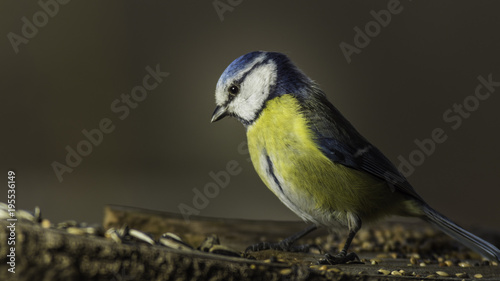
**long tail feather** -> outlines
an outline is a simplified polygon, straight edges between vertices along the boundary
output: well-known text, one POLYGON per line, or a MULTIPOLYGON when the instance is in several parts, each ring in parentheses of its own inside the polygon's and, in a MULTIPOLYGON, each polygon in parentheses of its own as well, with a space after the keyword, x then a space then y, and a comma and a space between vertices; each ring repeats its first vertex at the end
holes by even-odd
POLYGON ((432 224, 437 227, 445 233, 463 244, 469 248, 477 252, 487 259, 496 261, 500 261, 500 250, 496 247, 490 243, 467 231, 433 209, 427 206, 425 206, 423 210, 425 215, 424 219, 432 224))

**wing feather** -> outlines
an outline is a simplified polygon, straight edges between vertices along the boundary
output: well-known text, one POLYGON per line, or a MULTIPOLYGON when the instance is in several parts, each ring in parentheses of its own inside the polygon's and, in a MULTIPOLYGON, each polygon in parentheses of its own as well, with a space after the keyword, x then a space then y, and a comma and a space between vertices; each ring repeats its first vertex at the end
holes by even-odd
POLYGON ((326 98, 319 88, 315 87, 312 92, 305 98, 298 96, 301 101, 303 113, 308 121, 310 119, 310 125, 314 133, 316 142, 326 156, 332 161, 359 170, 366 172, 387 182, 389 187, 393 192, 397 190, 406 194, 418 200, 423 201, 407 180, 387 158, 374 146, 367 141, 351 124, 326 98))

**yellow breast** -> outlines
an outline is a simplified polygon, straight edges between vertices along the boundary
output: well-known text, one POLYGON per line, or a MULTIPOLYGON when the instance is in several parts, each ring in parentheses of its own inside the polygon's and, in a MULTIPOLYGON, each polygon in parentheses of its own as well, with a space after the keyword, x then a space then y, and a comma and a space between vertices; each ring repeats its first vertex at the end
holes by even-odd
POLYGON ((249 150, 254 167, 265 184, 290 208, 303 218, 308 220, 336 212, 352 212, 369 220, 370 212, 381 207, 373 204, 374 197, 390 199, 391 195, 389 189, 383 181, 368 174, 333 162, 325 156, 315 142, 313 133, 308 122, 301 113, 299 102, 292 95, 284 95, 268 101, 265 108, 257 120, 247 128, 247 134, 249 150))

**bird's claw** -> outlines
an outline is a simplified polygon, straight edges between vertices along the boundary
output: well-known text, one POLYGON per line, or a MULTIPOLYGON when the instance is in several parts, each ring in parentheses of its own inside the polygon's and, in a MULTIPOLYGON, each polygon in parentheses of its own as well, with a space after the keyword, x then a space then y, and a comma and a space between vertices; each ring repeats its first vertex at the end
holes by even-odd
POLYGON ((325 254, 325 258, 324 259, 320 259, 317 263, 319 265, 328 265, 343 264, 355 262, 360 262, 360 260, 356 253, 352 252, 348 254, 346 254, 343 252, 339 253, 341 254, 336 255, 328 254, 330 253, 325 254))

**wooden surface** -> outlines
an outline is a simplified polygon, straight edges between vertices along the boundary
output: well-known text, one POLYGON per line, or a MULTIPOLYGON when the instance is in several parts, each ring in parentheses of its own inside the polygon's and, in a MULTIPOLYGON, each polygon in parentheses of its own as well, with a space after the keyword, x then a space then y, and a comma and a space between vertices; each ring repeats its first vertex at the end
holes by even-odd
MULTIPOLYGON (((474 275, 482 273, 482 280, 500 280, 500 266, 481 265, 481 260, 441 234, 431 232, 425 224, 418 222, 395 222, 379 224, 360 234, 362 239, 356 240, 353 246, 364 263, 319 267, 310 265, 323 256, 318 253, 287 253, 270 250, 251 254, 256 260, 223 256, 194 250, 184 251, 144 243, 120 244, 105 237, 75 235, 63 230, 42 227, 38 223, 18 222, 16 230, 16 274, 7 273, 6 259, 7 248, 4 242, 0 248, 0 280, 210 280, 424 280, 475 280, 474 275), (384 242, 376 241, 376 232, 398 240, 396 234, 399 230, 408 240, 408 245, 388 239, 384 242), (437 261, 437 257, 453 259, 454 263, 466 262, 472 266, 464 268, 457 265, 445 266, 437 261), (406 276, 381 275, 379 269, 394 271, 404 270, 406 276), (411 264, 410 257, 416 251, 421 252, 417 264, 411 264), (467 273, 467 278, 457 278, 455 273, 467 273), (446 272, 450 277, 439 277, 437 271, 446 272), (420 262, 426 262, 426 266, 419 266, 420 262), (436 254, 430 253, 431 249, 436 249, 436 254)), ((216 234, 220 239, 220 243, 241 252, 249 245, 259 241, 277 241, 307 226, 302 222, 282 222, 192 217, 188 223, 180 215, 109 205, 105 210, 104 225, 106 229, 112 227, 119 228, 126 224, 131 228, 150 233, 157 239, 162 233, 169 232, 176 234, 196 249, 208 235, 216 234)), ((299 242, 320 244, 329 239, 334 251, 343 240, 344 236, 329 234, 325 230, 314 232, 299 242)), ((6 241, 8 230, 4 221, 0 221, 0 241, 6 241)), ((491 234, 486 238, 498 245, 499 234, 491 234)))

